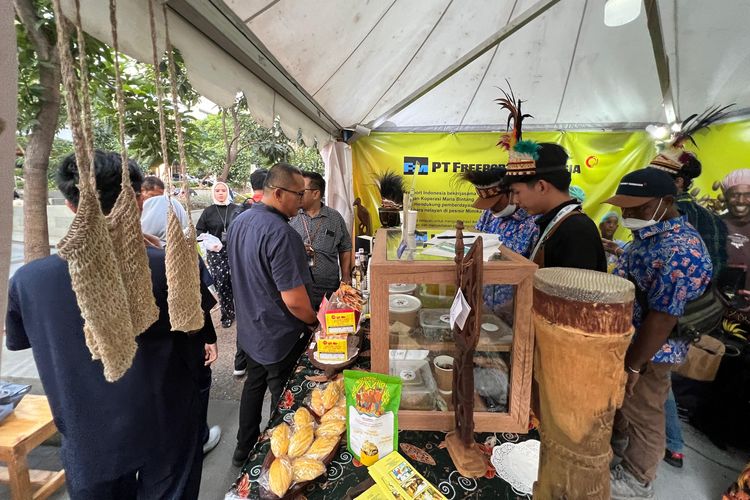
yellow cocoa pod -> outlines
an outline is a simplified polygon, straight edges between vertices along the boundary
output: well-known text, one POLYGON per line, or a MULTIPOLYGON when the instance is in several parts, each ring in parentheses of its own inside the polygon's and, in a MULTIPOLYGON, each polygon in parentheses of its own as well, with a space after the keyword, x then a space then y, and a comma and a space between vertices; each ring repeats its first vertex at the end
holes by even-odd
POLYGON ((303 457, 294 460, 292 464, 293 476, 293 480, 298 483, 305 481, 311 481, 326 472, 326 466, 321 461, 303 457))
POLYGON ((319 436, 314 441, 308 450, 305 454, 305 457, 318 460, 322 460, 340 443, 340 436, 319 436))
MULTIPOLYGON (((346 428, 346 422, 339 420, 331 420, 321 424, 316 431, 316 436, 339 436, 345 432, 346 428)), ((291 450, 291 444, 290 447, 291 450)))
POLYGON ((322 416, 321 421, 323 423, 335 420, 339 420, 344 421, 346 420, 346 407, 335 406, 328 411, 322 416))
POLYGON ((291 431, 289 427, 286 423, 282 423, 273 429, 271 435, 271 449, 275 457, 286 457, 290 441, 291 431))
POLYGON ((323 392, 322 399, 325 409, 328 410, 332 408, 337 402, 342 394, 341 386, 337 381, 329 383, 323 392))
POLYGON ((311 396, 310 407, 318 416, 322 416, 325 411, 325 407, 323 403, 323 392, 320 388, 316 388, 312 391, 311 396))
POLYGON ((291 464, 286 459, 280 458, 276 458, 270 466, 268 474, 268 483, 270 491, 280 498, 284 496, 291 485, 293 477, 291 464))
POLYGON ((314 434, 312 426, 304 426, 300 427, 297 427, 292 435, 288 449, 288 456, 291 458, 296 458, 302 456, 308 450, 314 439, 314 434))
POLYGON ((304 426, 313 425, 315 421, 310 412, 306 408, 302 407, 295 411, 294 418, 294 422, 295 426, 300 427, 304 426))

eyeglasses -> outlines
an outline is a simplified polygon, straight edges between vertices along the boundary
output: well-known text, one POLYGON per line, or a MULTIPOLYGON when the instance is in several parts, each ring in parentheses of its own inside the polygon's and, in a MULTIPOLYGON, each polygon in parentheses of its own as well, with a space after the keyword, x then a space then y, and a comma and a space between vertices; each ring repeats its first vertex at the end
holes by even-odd
POLYGON ((267 186, 273 189, 281 189, 281 190, 292 194, 297 196, 299 199, 303 198, 305 191, 306 190, 300 191, 296 191, 285 188, 284 187, 268 185, 270 186, 267 186))

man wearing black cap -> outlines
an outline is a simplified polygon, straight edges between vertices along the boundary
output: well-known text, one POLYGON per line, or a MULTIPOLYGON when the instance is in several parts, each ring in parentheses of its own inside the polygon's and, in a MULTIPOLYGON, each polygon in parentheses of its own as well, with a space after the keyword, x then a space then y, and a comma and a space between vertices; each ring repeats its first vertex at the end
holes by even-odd
POLYGON ((504 182, 510 186, 514 201, 531 215, 541 215, 536 222, 539 228, 540 236, 530 255, 531 259, 541 267, 569 267, 606 272, 607 263, 602 243, 596 225, 582 212, 580 203, 569 195, 571 176, 566 167, 568 156, 564 149, 557 144, 547 143, 536 144, 524 141, 536 146, 536 150, 524 155, 511 153, 504 182))
POLYGON ((615 195, 606 202, 622 208, 624 226, 632 230, 634 238, 618 262, 614 273, 633 282, 636 288, 633 322, 636 332, 625 357, 625 368, 628 378, 623 406, 616 414, 612 441, 614 454, 622 461, 612 470, 612 498, 652 498, 656 471, 664 453, 665 431, 664 404, 670 388, 670 373, 673 365, 684 362, 689 342, 680 336, 676 321, 684 313, 686 304, 703 294, 712 277, 712 267, 705 244, 698 233, 680 214, 675 205, 676 187, 669 174, 654 168, 644 168, 623 176, 615 195))

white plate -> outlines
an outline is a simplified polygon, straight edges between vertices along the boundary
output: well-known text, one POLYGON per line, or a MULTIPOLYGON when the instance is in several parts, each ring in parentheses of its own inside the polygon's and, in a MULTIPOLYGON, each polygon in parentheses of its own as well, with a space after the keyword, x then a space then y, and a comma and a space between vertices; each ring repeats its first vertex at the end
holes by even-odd
POLYGON ((504 443, 494 448, 491 458, 491 462, 495 468, 498 476, 509 484, 520 493, 531 495, 534 483, 537 479, 540 449, 540 442, 536 440, 528 440, 520 443, 504 443))

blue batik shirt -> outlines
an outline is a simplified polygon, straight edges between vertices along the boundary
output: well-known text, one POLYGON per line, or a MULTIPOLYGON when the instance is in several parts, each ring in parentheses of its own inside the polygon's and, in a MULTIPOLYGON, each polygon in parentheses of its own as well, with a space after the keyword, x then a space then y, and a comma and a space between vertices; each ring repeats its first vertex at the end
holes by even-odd
MULTIPOLYGON (((476 225, 477 230, 484 233, 497 234, 501 243, 511 250, 523 256, 528 258, 539 236, 539 226, 535 223, 536 217, 529 214, 524 210, 519 208, 511 216, 501 217, 495 217, 490 210, 485 210, 476 225)), ((490 308, 504 304, 513 298, 513 286, 502 286, 492 285, 484 287, 484 302, 490 308)))
MULTIPOLYGON (((696 299, 703 294, 712 278, 713 268, 706 246, 698 233, 687 221, 685 217, 679 216, 637 231, 633 231, 634 239, 626 248, 614 269, 615 274, 627 279, 632 276, 639 288, 646 292, 648 305, 651 310, 663 312, 676 317, 682 316, 687 303, 696 299)), ((686 340, 669 339, 652 358, 652 362, 678 364, 683 363, 689 346, 686 340)), ((637 300, 634 305, 633 324, 637 332, 645 318, 637 300)))

